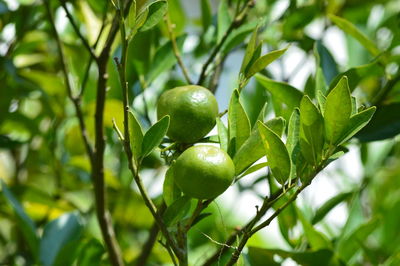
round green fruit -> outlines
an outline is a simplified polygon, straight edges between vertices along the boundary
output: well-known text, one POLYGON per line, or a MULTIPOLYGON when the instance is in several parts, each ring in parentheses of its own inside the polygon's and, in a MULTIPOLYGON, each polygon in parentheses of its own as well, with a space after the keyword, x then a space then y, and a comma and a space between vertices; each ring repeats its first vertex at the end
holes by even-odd
POLYGON ((223 193, 231 184, 234 178, 235 170, 234 164, 228 154, 224 151, 214 146, 202 145, 193 146, 183 152, 178 158, 173 167, 175 184, 181 189, 183 193, 190 197, 200 199, 212 199, 223 193))
POLYGON ((207 89, 203 87, 195 85, 190 85, 186 86, 181 86, 164 92, 159 99, 157 107, 157 115, 159 120, 166 115, 170 115, 170 123, 167 135, 169 137, 173 140, 182 143, 194 143, 202 138, 210 132, 215 125, 218 112, 218 104, 213 94, 207 89))

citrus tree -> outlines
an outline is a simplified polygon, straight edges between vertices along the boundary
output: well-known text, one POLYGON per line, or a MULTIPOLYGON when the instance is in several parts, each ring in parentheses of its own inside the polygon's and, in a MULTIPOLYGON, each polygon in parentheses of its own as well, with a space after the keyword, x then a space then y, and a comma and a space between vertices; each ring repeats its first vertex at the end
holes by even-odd
POLYGON ((0 78, 1 82, 0 153, 1 204, 0 209, 0 264, 11 265, 288 265, 399 265, 400 217, 399 179, 400 163, 398 135, 400 131, 399 6, 398 0, 374 1, 334 1, 232 0, 211 1, 81 0, 4 1, 0 0, 0 78), (328 172, 331 183, 337 183, 332 197, 317 205, 297 197, 319 188, 314 184, 328 172), (335 226, 329 218, 339 205, 345 208, 341 226, 335 226), (250 195, 258 200, 246 202, 246 211, 251 210, 251 217, 244 217, 239 203, 242 195, 250 195), (352 161, 353 168, 341 168, 342 157, 352 161), (264 237, 274 229, 274 236, 264 237))

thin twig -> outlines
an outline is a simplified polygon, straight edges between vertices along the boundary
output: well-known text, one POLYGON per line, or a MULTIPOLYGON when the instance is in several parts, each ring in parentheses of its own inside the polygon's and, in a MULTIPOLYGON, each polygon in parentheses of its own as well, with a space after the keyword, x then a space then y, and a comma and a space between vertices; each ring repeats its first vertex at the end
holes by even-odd
POLYGON ((232 31, 238 27, 242 24, 246 16, 248 9, 254 6, 254 0, 248 0, 240 12, 237 13, 237 14, 217 45, 215 47, 206 61, 203 66, 197 83, 199 85, 201 85, 204 81, 206 77, 207 71, 209 66, 213 61, 216 57, 225 43, 232 31))
POLYGON ((93 59, 97 61, 97 57, 95 54, 93 49, 90 45, 86 39, 81 33, 78 26, 75 22, 73 18, 66 5, 65 0, 59 0, 59 1, 69 20, 75 32, 83 44, 90 54, 93 59))
POLYGON ((174 28, 174 25, 172 25, 170 19, 169 14, 168 12, 164 18, 164 19, 167 26, 169 37, 170 41, 171 41, 174 54, 185 78, 188 84, 193 84, 189 76, 188 71, 184 64, 179 51, 176 41, 176 36, 175 36, 173 28, 174 28))

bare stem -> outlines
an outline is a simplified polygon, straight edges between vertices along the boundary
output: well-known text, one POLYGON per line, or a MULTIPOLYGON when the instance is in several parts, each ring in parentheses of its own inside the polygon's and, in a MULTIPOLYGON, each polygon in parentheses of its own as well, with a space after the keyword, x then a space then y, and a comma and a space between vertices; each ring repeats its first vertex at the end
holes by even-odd
POLYGON ((176 41, 176 37, 174 31, 174 25, 172 25, 170 19, 169 14, 168 12, 164 18, 164 19, 167 26, 169 37, 170 40, 172 44, 174 54, 185 78, 188 84, 193 84, 189 76, 188 71, 184 64, 179 51, 176 41))
POLYGON ((242 9, 238 12, 230 25, 227 30, 224 34, 219 42, 215 47, 206 61, 203 66, 197 83, 199 85, 201 85, 204 81, 206 77, 207 73, 207 71, 210 65, 215 59, 218 54, 231 33, 232 33, 232 31, 238 27, 243 23, 247 13, 248 9, 254 6, 254 0, 248 0, 247 2, 242 9))

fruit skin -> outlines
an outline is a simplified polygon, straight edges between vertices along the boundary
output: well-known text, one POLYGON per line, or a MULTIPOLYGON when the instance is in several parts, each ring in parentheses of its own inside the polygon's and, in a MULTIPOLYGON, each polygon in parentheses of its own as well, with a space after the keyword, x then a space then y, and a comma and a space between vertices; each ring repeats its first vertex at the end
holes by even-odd
POLYGON ((218 104, 213 94, 207 89, 203 87, 195 85, 188 85, 174 88, 163 93, 159 99, 157 107, 157 115, 159 120, 166 115, 170 115, 170 125, 167 134, 172 140, 182 143, 194 143, 209 133, 215 125, 218 112, 218 104))
POLYGON ((224 151, 215 146, 205 145, 196 145, 198 146, 193 146, 183 152, 178 158, 173 166, 175 184, 188 196, 199 199, 212 199, 223 193, 231 184, 234 178, 235 170, 234 164, 229 155, 224 151))

